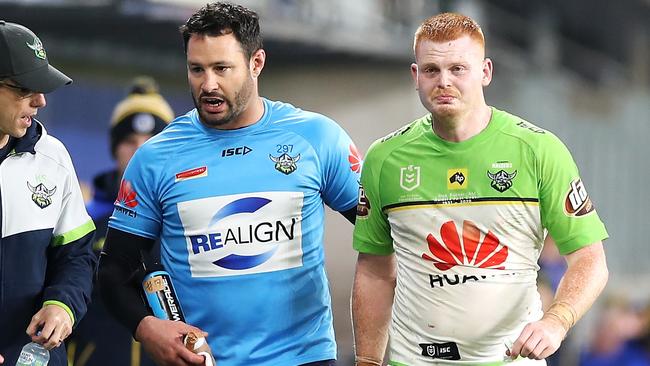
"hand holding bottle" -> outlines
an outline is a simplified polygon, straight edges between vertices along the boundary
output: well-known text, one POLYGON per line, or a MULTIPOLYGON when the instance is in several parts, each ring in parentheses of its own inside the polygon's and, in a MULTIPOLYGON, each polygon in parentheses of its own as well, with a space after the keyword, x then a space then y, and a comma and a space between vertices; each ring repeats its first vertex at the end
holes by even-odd
POLYGON ((183 341, 187 339, 187 334, 193 334, 194 340, 203 339, 203 343, 207 346, 205 339, 207 333, 185 323, 185 318, 178 298, 173 286, 170 274, 160 265, 155 265, 147 271, 142 282, 145 298, 150 309, 155 317, 147 316, 141 321, 136 330, 136 339, 140 341, 148 352, 162 365, 173 365, 180 359, 192 365, 211 366, 216 365, 211 353, 207 354, 196 353, 193 348, 189 349, 183 341))
POLYGON ((70 316, 62 306, 51 304, 43 307, 32 317, 31 321, 26 330, 27 333, 31 338, 33 342, 41 344, 48 350, 60 346, 63 341, 69 336, 72 330, 72 320, 70 316))

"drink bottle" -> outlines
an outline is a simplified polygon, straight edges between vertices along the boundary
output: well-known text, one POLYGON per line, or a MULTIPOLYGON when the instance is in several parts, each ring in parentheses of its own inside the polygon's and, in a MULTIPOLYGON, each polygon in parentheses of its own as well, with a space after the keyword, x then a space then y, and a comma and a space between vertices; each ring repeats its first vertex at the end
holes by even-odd
POLYGON ((15 366, 47 366, 49 361, 50 357, 49 351, 41 345, 34 342, 30 342, 23 347, 17 362, 15 366))
POLYGON ((177 296, 173 286, 170 274, 160 265, 154 265, 147 273, 144 277, 142 284, 146 300, 154 316, 160 319, 185 322, 185 318, 177 296))
MULTIPOLYGON (((156 264, 149 269, 143 279, 142 284, 146 300, 154 316, 160 319, 185 322, 185 318, 178 298, 173 286, 170 274, 160 265, 156 264)), ((191 332, 185 336, 184 343, 189 350, 205 357, 205 366, 215 366, 216 362, 204 337, 195 334, 191 332)))

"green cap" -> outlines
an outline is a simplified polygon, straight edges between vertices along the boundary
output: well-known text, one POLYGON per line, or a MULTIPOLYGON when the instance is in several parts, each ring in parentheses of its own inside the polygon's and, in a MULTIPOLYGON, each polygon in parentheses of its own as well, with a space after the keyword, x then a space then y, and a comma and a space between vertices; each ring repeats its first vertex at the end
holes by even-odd
POLYGON ((20 86, 36 92, 48 93, 64 85, 70 84, 72 80, 64 74, 49 64, 46 52, 40 39, 29 29, 21 25, 0 20, 0 79, 10 79, 19 84, 20 86))

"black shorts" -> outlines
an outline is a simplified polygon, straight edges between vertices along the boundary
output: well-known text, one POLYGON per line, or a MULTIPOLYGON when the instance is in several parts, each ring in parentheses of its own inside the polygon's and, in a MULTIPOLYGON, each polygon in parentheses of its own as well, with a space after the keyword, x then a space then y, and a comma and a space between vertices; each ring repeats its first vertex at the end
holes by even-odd
POLYGON ((299 366, 336 366, 336 360, 332 360, 326 360, 313 362, 301 365, 299 366))

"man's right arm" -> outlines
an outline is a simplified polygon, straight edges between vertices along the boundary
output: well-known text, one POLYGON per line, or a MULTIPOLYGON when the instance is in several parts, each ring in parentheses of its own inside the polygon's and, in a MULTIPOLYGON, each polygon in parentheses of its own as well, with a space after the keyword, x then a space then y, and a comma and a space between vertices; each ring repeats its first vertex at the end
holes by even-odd
POLYGON ((139 281, 143 275, 140 271, 142 266, 142 252, 151 250, 154 240, 132 234, 113 228, 109 228, 101 255, 98 275, 100 292, 109 312, 134 334, 138 325, 143 318, 150 314, 141 297, 139 281))
POLYGON ((358 257, 357 262, 352 294, 352 316, 354 332, 355 350, 355 366, 381 366, 388 341, 388 330, 390 321, 396 282, 396 263, 395 254, 385 255, 377 255, 360 253, 358 257))
POLYGON ((143 251, 149 252, 154 244, 154 240, 127 233, 117 229, 109 228, 100 260, 99 273, 99 281, 102 298, 111 314, 130 330, 136 340, 140 341, 146 350, 159 365, 203 365, 203 357, 193 353, 185 348, 181 340, 190 331, 207 336, 207 334, 199 329, 179 321, 162 320, 152 316, 140 296, 140 285, 143 275, 141 268, 143 251))

